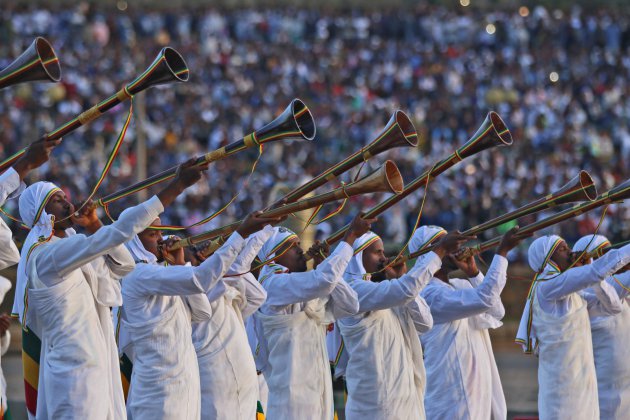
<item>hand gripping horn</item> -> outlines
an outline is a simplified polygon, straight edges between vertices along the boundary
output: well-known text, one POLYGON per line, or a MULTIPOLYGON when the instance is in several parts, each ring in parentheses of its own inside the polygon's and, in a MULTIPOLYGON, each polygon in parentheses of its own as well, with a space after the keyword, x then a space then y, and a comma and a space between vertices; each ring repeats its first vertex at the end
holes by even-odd
MULTIPOLYGON (((105 112, 136 94, 152 86, 174 82, 186 82, 189 77, 189 70, 182 56, 176 51, 169 47, 164 47, 152 63, 144 72, 113 95, 52 131, 46 134, 48 140, 55 140, 60 138, 98 118, 105 112)), ((7 169, 27 150, 23 149, 0 163, 0 173, 7 169)))

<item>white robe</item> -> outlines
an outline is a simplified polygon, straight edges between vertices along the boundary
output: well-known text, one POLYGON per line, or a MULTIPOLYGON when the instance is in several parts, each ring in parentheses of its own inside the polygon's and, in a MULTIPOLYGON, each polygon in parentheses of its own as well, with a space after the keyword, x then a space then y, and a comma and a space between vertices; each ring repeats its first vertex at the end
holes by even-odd
MULTIPOLYGON (((19 252, 15 244, 12 239, 12 232, 8 226, 0 216, 0 270, 9 267, 18 263, 20 258, 19 252)), ((22 189, 19 176, 13 168, 10 168, 0 176, 0 207, 3 206, 12 193, 17 192, 22 189)))
MULTIPOLYGON (((199 295, 208 301, 210 316, 205 319, 192 323, 192 336, 199 367, 201 394, 201 419, 255 419, 259 393, 258 389, 259 385, 253 354, 250 350, 243 320, 257 310, 266 298, 266 293, 254 276, 248 272, 252 261, 264 243, 274 231, 270 226, 266 226, 263 230, 249 237, 245 246, 222 281, 224 285, 223 295, 217 298, 213 295, 199 295)), ((196 304, 188 300, 188 304, 192 307, 196 304)))
POLYGON ((499 296, 506 282, 507 260, 503 257, 496 255, 485 277, 481 273, 469 281, 461 279, 450 279, 448 284, 436 278, 432 279, 421 295, 430 307, 434 322, 433 328, 420 336, 424 351, 427 374, 427 391, 424 399, 427 419, 505 419, 507 415, 506 404, 487 329, 500 327, 504 309, 499 296))
POLYGON ((128 356, 133 364, 133 368, 127 404, 127 413, 130 418, 141 419, 200 419, 200 381, 196 354, 192 341, 191 315, 182 296, 209 292, 224 275, 244 245, 243 239, 236 231, 222 247, 198 267, 182 266, 164 266, 140 263, 122 282, 123 305, 121 311, 121 324, 119 336, 120 350, 128 356))
POLYGON ((538 370, 539 392, 538 401, 540 418, 544 420, 553 418, 592 419, 599 418, 599 406, 591 332, 586 300, 577 292, 590 286, 596 285, 605 286, 601 282, 630 261, 630 245, 618 250, 611 251, 589 265, 570 269, 546 281, 542 281, 535 285, 533 300, 533 316, 532 331, 538 342, 539 366, 538 370))
POLYGON ((120 419, 126 417, 116 346, 109 308, 122 303, 118 279, 133 269, 133 260, 122 244, 151 223, 163 209, 160 199, 154 198, 125 212, 115 223, 101 228, 91 236, 75 235, 62 239, 54 237, 49 242, 34 249, 27 264, 28 280, 28 311, 24 322, 42 339, 40 363, 37 408, 37 418, 67 418, 120 419))
MULTIPOLYGON (((0 393, 2 412, 6 413, 8 407, 7 404, 7 398, 6 394, 7 384, 0 365, 0 393)), ((11 339, 11 335, 8 329, 0 339, 0 355, 4 356, 8 350, 10 343, 11 339)), ((7 291, 11 288, 12 284, 7 278, 0 276, 0 304, 1 304, 7 291)))
POLYGON ((264 374, 269 390, 266 416, 271 419, 312 419, 331 420, 334 415, 332 384, 325 339, 327 325, 337 318, 354 314, 359 309, 356 294, 341 278, 352 255, 352 246, 342 241, 332 254, 311 271, 299 273, 280 273, 271 275, 261 283, 267 292, 267 300, 254 315, 259 349, 256 360, 257 366, 264 374))
POLYGON ((347 420, 364 419, 424 419, 425 415, 423 400, 425 384, 425 375, 422 351, 418 335, 429 330, 433 323, 431 316, 422 312, 426 304, 418 294, 441 265, 440 257, 431 252, 417 262, 411 270, 399 279, 383 281, 379 283, 362 280, 352 280, 349 285, 358 293, 360 307, 358 315, 341 319, 337 322, 341 332, 349 358, 345 373, 348 391, 348 398, 345 412, 347 420))
POLYGON ((630 271, 613 276, 626 287, 621 287, 613 278, 606 280, 613 285, 621 298, 619 313, 612 315, 589 309, 596 373, 597 377, 600 418, 604 420, 621 420, 626 418, 630 412, 630 363, 628 363, 628 344, 630 340, 630 303, 627 289, 630 285, 630 271))

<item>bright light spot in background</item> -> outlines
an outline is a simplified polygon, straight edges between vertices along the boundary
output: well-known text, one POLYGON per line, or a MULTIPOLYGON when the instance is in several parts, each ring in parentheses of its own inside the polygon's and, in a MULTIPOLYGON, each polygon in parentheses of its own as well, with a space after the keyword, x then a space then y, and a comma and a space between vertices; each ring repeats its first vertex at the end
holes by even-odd
POLYGON ((117 2, 117 6, 118 10, 123 11, 124 11, 127 9, 128 5, 126 1, 122 0, 121 0, 117 2))
POLYGON ((492 35, 496 32, 496 28, 494 24, 491 23, 486 26, 486 32, 491 35, 492 35))
POLYGON ((466 7, 470 5, 470 0, 460 0, 460 2, 461 6, 466 7))
POLYGON ((550 81, 555 83, 556 82, 559 80, 559 76, 557 72, 554 71, 550 73, 549 76, 550 81))
POLYGON ((520 16, 525 17, 527 17, 529 14, 530 13, 528 8, 525 6, 523 6, 519 8, 519 12, 520 16))

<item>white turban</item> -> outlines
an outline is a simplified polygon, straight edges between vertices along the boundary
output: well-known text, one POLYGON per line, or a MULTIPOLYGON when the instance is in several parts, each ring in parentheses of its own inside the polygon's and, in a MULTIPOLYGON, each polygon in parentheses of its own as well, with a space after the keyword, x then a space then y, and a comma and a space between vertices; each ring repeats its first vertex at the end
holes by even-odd
POLYGON ((353 256, 348 264, 348 265, 344 274, 344 279, 348 282, 359 279, 369 280, 371 276, 366 270, 363 265, 362 258, 363 251, 369 247, 372 244, 382 238, 373 232, 370 231, 357 238, 353 244, 353 256))
MULTIPOLYGON (((17 279, 14 304, 13 303, 12 315, 17 316, 24 326, 25 293, 28 286, 28 275, 26 271, 26 264, 31 251, 39 244, 47 243, 53 236, 54 216, 46 214, 45 207, 52 196, 57 192, 62 191, 55 184, 48 182, 36 182, 28 187, 21 195, 19 199, 19 211, 22 221, 31 229, 25 240, 22 249, 17 271, 17 279)), ((74 229, 67 229, 66 233, 74 234, 74 229)))
MULTIPOLYGON (((298 239, 298 236, 291 230, 285 227, 279 227, 277 226, 273 228, 274 231, 270 238, 264 243, 258 254, 258 257, 262 263, 271 260, 276 256, 276 252, 284 246, 288 242, 294 239, 298 239)), ((288 272, 287 268, 279 264, 274 261, 274 262, 263 266, 259 275, 259 280, 261 282, 271 274, 282 272, 288 272)))
MULTIPOLYGON (((415 231, 409 243, 408 247, 411 254, 419 250, 422 250, 428 247, 439 238, 447 234, 447 231, 442 227, 430 225, 422 226, 415 231)), ((422 263, 422 259, 427 258, 427 254, 422 254, 416 262, 416 266, 422 263)))
POLYGON ((136 263, 143 262, 149 264, 157 264, 157 257, 152 253, 146 250, 143 245, 138 236, 139 235, 134 235, 133 239, 125 244, 125 247, 128 249, 136 263))
POLYGON ((544 279, 560 273, 560 268, 550 259, 557 248, 564 240, 560 237, 556 235, 547 235, 539 238, 532 242, 528 250, 528 261, 531 268, 536 274, 525 303, 525 307, 521 318, 515 342, 521 345, 525 353, 530 353, 537 347, 537 340, 533 335, 531 330, 533 311, 533 304, 532 300, 535 294, 535 289, 538 279, 544 279))
POLYGON ((572 249, 573 252, 581 252, 585 251, 589 253, 603 249, 611 246, 610 242, 605 236, 599 235, 586 235, 578 240, 574 245, 572 249))

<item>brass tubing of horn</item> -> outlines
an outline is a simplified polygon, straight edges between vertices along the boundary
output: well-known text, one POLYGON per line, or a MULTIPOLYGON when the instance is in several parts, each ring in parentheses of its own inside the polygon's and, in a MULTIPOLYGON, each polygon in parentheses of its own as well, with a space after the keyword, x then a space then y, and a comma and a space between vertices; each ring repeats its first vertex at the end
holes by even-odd
POLYGON ((503 215, 466 230, 461 234, 468 235, 476 235, 482 232, 505 223, 542 210, 548 208, 552 208, 558 205, 587 200, 594 200, 596 196, 596 189, 593 181, 590 175, 585 171, 581 171, 580 173, 557 191, 503 215))
MULTIPOLYGON (((605 193, 598 196, 593 201, 577 204, 565 210, 534 223, 526 226, 518 231, 523 235, 527 235, 577 216, 602 206, 630 198, 630 180, 628 180, 605 193)), ((470 248, 469 253, 463 257, 483 252, 499 245, 502 237, 499 236, 470 248)))
MULTIPOLYGON (((180 54, 168 47, 162 49, 152 64, 138 77, 108 98, 102 101, 56 129, 46 134, 49 140, 54 140, 59 139, 82 126, 92 121, 102 114, 124 101, 131 98, 132 95, 154 85, 175 81, 186 81, 188 78, 188 69, 180 54), (178 68, 174 68, 176 63, 178 68), (185 72, 185 79, 183 76, 185 72)), ((2 172, 12 164, 10 158, 0 163, 0 172, 2 172)), ((23 149, 17 154, 22 155, 26 149, 23 149)))
MULTIPOLYGON (((427 180, 431 181, 436 177, 462 160, 467 157, 494 146, 512 145, 512 137, 507 127, 499 116, 494 112, 490 112, 480 127, 470 139, 462 146, 450 155, 440 161, 431 169, 426 171, 420 176, 410 182, 400 194, 392 196, 367 212, 364 217, 367 218, 373 218, 379 215, 415 191, 427 184, 427 180)), ((325 240, 330 245, 341 239, 349 227, 349 224, 334 233, 325 240)))
MULTIPOLYGON (((357 195, 376 192, 389 192, 397 194, 403 191, 404 183, 399 170, 393 161, 388 160, 378 169, 353 183, 348 184, 329 192, 325 193, 263 212, 261 216, 266 217, 276 217, 315 207, 323 204, 357 195)), ((242 221, 238 221, 229 225, 203 233, 186 238, 175 245, 176 249, 186 246, 192 245, 229 234, 236 230, 242 221)))
POLYGON ((413 147, 417 146, 418 142, 418 134, 410 119, 403 111, 397 110, 392 115, 389 121, 380 133, 370 143, 346 158, 320 174, 305 184, 292 190, 284 196, 273 203, 269 208, 274 208, 284 204, 294 202, 323 185, 335 179, 339 176, 363 162, 378 154, 396 147, 408 146, 413 147))

